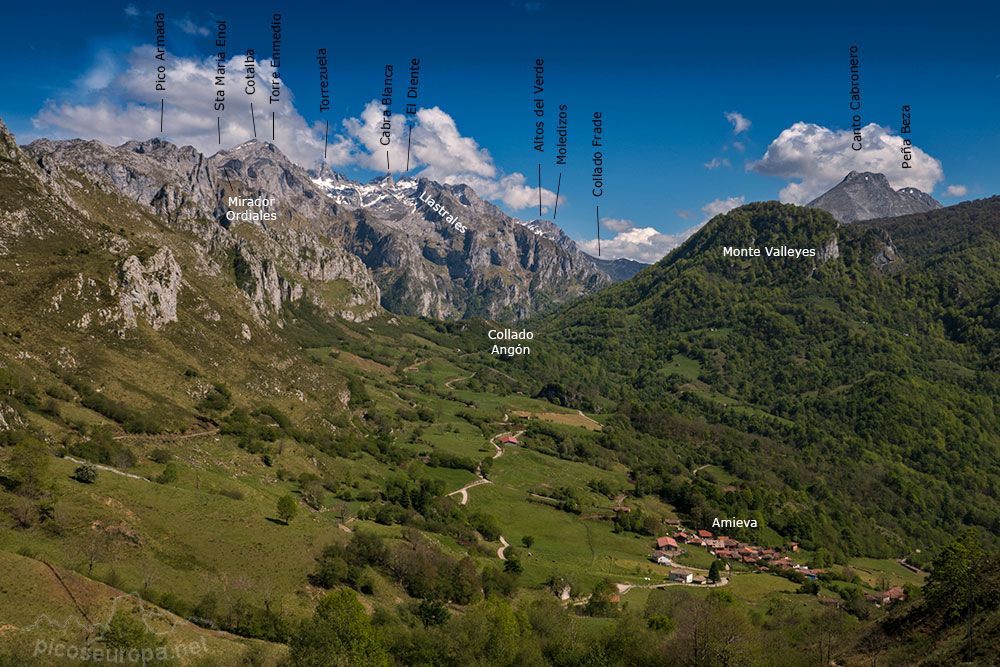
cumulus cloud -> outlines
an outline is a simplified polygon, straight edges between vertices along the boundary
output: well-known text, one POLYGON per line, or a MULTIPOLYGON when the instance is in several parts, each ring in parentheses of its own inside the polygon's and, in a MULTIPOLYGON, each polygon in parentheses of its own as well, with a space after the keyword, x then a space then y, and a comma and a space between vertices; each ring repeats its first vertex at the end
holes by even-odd
POLYGON ((260 139, 271 139, 270 111, 275 111, 275 142, 289 158, 301 164, 313 164, 323 151, 323 137, 317 128, 310 128, 303 117, 295 110, 293 93, 285 87, 282 102, 268 106, 261 68, 256 73, 258 91, 251 97, 243 92, 244 65, 242 56, 234 57, 227 62, 226 108, 220 112, 223 142, 219 142, 216 113, 211 109, 216 87, 214 83, 215 60, 180 58, 167 54, 169 66, 166 92, 156 92, 152 84, 155 59, 153 46, 136 47, 128 57, 126 69, 111 77, 104 86, 90 91, 77 102, 48 102, 33 119, 34 127, 46 136, 67 138, 78 137, 99 140, 114 146, 133 139, 147 139, 159 135, 160 100, 165 98, 164 137, 180 145, 191 145, 208 155, 254 138, 254 121, 250 112, 250 101, 255 102, 256 124, 260 139))
POLYGON ((118 64, 118 58, 113 52, 107 49, 101 49, 95 56, 92 64, 76 82, 86 90, 100 90, 106 88, 114 79, 117 74, 118 64))
POLYGON ((888 128, 872 123, 861 129, 863 148, 858 151, 852 150, 853 130, 833 130, 811 123, 798 122, 783 131, 770 145, 761 159, 748 165, 747 170, 791 180, 778 194, 782 202, 805 204, 837 184, 852 170, 884 173, 894 188, 911 187, 930 193, 943 177, 942 163, 916 146, 912 146, 911 168, 902 168, 902 153, 903 139, 888 128))
POLYGON ((601 223, 604 228, 614 232, 626 232, 635 228, 635 224, 632 220, 611 218, 602 218, 601 223))
MULTIPOLYGON (((180 145, 191 145, 208 155, 254 138, 254 121, 249 108, 253 100, 258 138, 271 141, 270 111, 275 113, 274 143, 293 161, 310 168, 325 156, 331 168, 359 167, 379 171, 389 170, 399 173, 407 168, 407 132, 411 132, 409 171, 448 184, 466 183, 485 199, 500 201, 516 210, 538 206, 539 192, 521 173, 504 173, 495 164, 491 154, 470 137, 463 136, 451 116, 439 108, 419 109, 410 129, 401 114, 392 114, 392 138, 388 147, 381 144, 383 108, 378 101, 369 102, 358 117, 330 123, 329 144, 325 144, 326 123, 309 124, 296 109, 294 92, 282 82, 282 101, 268 105, 265 66, 256 68, 257 92, 251 97, 242 91, 246 69, 241 54, 227 62, 226 108, 220 113, 222 133, 221 145, 218 134, 217 113, 213 111, 215 60, 167 56, 169 67, 166 93, 154 91, 154 48, 146 46, 133 49, 122 72, 113 73, 98 62, 84 81, 87 90, 77 102, 49 101, 32 120, 38 133, 54 138, 88 137, 116 146, 129 140, 159 136, 160 100, 165 98, 164 138, 180 145)), ((543 213, 555 206, 556 196, 551 190, 541 189, 543 213)))
MULTIPOLYGON (((744 196, 713 200, 702 207, 705 218, 702 222, 676 234, 664 234, 652 227, 638 227, 633 221, 625 219, 601 218, 602 228, 616 233, 612 238, 602 238, 599 245, 597 239, 577 240, 577 245, 586 252, 594 256, 598 255, 599 247, 601 259, 611 259, 626 258, 645 263, 655 263, 684 242, 700 229, 714 216, 729 211, 744 203, 744 196)), ((678 215, 686 219, 692 217, 690 211, 679 211, 678 215)))
MULTIPOLYGON (((676 234, 663 234, 652 227, 639 228, 634 226, 619 232, 613 238, 602 238, 600 242, 600 258, 605 259, 626 258, 645 263, 655 263, 688 238, 698 227, 676 234)), ((577 245, 585 252, 598 257, 598 239, 591 240, 576 240, 577 245)))
POLYGON ((738 112, 726 112, 724 115, 729 122, 733 124, 733 130, 734 134, 739 134, 744 132, 749 129, 751 125, 751 121, 738 112))
POLYGON ((716 199, 704 205, 701 209, 706 216, 705 221, 709 220, 717 215, 726 213, 735 208, 744 204, 745 200, 743 195, 738 197, 730 197, 723 199, 716 199))
MULTIPOLYGON (((387 147, 381 143, 384 106, 373 99, 358 118, 348 118, 342 123, 347 133, 337 138, 339 160, 326 160, 334 167, 353 164, 374 170, 386 170, 387 160, 392 171, 403 171, 407 164, 407 143, 409 143, 409 171, 419 170, 421 176, 446 184, 466 184, 473 188, 484 199, 498 200, 515 209, 537 207, 539 200, 538 186, 529 185, 525 176, 519 173, 504 174, 497 168, 489 151, 480 147, 474 139, 462 135, 452 117, 438 107, 419 109, 411 128, 405 118, 396 114, 390 116, 393 138, 387 147)), ((542 212, 548 212, 555 204, 555 193, 543 187, 541 191, 542 212)))
MULTIPOLYGON (((701 222, 676 234, 664 234, 652 227, 638 227, 633 220, 614 218, 601 218, 601 228, 616 233, 611 238, 602 238, 599 245, 597 239, 576 240, 577 245, 588 254, 598 257, 598 247, 602 259, 626 258, 645 263, 655 263, 684 242, 703 227, 714 216, 727 212, 741 205, 746 201, 744 196, 715 199, 700 207, 705 217, 701 222)), ((677 215, 684 219, 691 219, 695 216, 688 210, 678 210, 677 215)))
POLYGON ((727 167, 732 166, 728 158, 723 158, 721 159, 716 157, 709 162, 704 164, 705 167, 711 170, 724 166, 727 167))
POLYGON ((963 197, 967 195, 968 189, 965 185, 953 184, 947 187, 944 194, 948 196, 957 197, 963 197))

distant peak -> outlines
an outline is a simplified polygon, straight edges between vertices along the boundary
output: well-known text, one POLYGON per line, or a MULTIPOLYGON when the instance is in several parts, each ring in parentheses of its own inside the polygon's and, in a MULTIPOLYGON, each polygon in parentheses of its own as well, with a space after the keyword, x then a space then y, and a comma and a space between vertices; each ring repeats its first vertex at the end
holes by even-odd
POLYGON ((844 179, 842 183, 861 182, 867 181, 890 186, 887 178, 883 173, 869 172, 866 171, 862 172, 851 170, 844 179))
POLYGON ((841 223, 903 215, 941 208, 941 204, 928 195, 915 188, 907 187, 895 191, 885 174, 852 170, 839 184, 806 205, 830 212, 841 223))
POLYGON ((394 185, 395 181, 391 173, 388 173, 383 176, 372 179, 368 184, 375 185, 379 185, 390 186, 394 185))

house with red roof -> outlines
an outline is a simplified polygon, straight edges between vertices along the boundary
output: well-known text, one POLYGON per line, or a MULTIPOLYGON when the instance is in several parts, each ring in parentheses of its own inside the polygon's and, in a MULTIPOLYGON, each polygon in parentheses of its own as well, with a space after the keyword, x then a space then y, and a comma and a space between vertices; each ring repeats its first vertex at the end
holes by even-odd
POLYGON ((671 537, 664 536, 657 539, 656 545, 657 549, 665 550, 670 551, 677 551, 679 548, 677 543, 675 539, 671 537))
POLYGON ((504 436, 501 440, 501 444, 506 444, 519 445, 519 442, 516 437, 512 436, 504 436))

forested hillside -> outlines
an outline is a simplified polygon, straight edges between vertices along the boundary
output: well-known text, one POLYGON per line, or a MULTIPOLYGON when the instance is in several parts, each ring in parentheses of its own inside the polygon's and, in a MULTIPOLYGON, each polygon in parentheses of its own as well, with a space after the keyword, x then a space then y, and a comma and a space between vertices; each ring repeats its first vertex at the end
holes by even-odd
POLYGON ((1000 423, 995 402, 1000 390, 997 342, 1000 269, 1000 199, 994 198, 898 219, 843 226, 823 211, 766 203, 747 205, 716 219, 661 262, 630 280, 575 303, 534 326, 546 343, 539 354, 516 361, 528 376, 557 375, 556 400, 567 405, 628 414, 632 429, 661 437, 661 445, 635 455, 637 476, 651 469, 647 490, 696 514, 756 512, 788 538, 824 534, 824 540, 843 553, 897 555, 939 544, 965 525, 1000 534, 1000 423), (673 482, 671 474, 656 467, 664 451, 693 449, 668 428, 675 415, 696 416, 756 436, 750 447, 732 444, 710 458, 749 484, 741 493, 701 493, 673 482), (816 258, 724 257, 722 247, 751 245, 816 248, 816 258))

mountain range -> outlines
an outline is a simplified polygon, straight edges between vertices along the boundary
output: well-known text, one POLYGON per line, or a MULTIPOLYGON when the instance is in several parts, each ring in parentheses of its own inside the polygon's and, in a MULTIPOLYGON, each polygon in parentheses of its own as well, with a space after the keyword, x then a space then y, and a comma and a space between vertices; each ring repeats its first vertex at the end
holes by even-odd
POLYGON ((521 222, 481 199, 466 185, 444 185, 429 180, 380 178, 368 184, 355 183, 325 168, 309 172, 289 161, 273 144, 252 141, 208 157, 193 149, 155 139, 110 147, 95 141, 35 141, 23 150, 47 175, 85 175, 107 192, 114 192, 153 211, 172 226, 196 234, 208 255, 230 236, 268 238, 268 248, 246 237, 234 244, 239 260, 249 262, 253 281, 246 287, 259 307, 274 310, 297 293, 296 271, 308 279, 332 280, 342 278, 358 286, 343 307, 361 318, 370 316, 377 303, 391 312, 445 318, 481 316, 502 320, 520 319, 612 283, 611 277, 550 221, 521 222), (241 205, 229 203, 232 196, 253 200, 275 198, 268 210, 275 217, 244 233, 226 217, 241 205), (457 217, 465 231, 446 221, 446 213, 457 217))
POLYGON ((807 206, 826 210, 842 223, 881 218, 886 218, 939 209, 943 206, 929 195, 915 188, 907 187, 896 190, 892 188, 886 176, 880 173, 851 171, 841 183, 807 204, 807 206))

